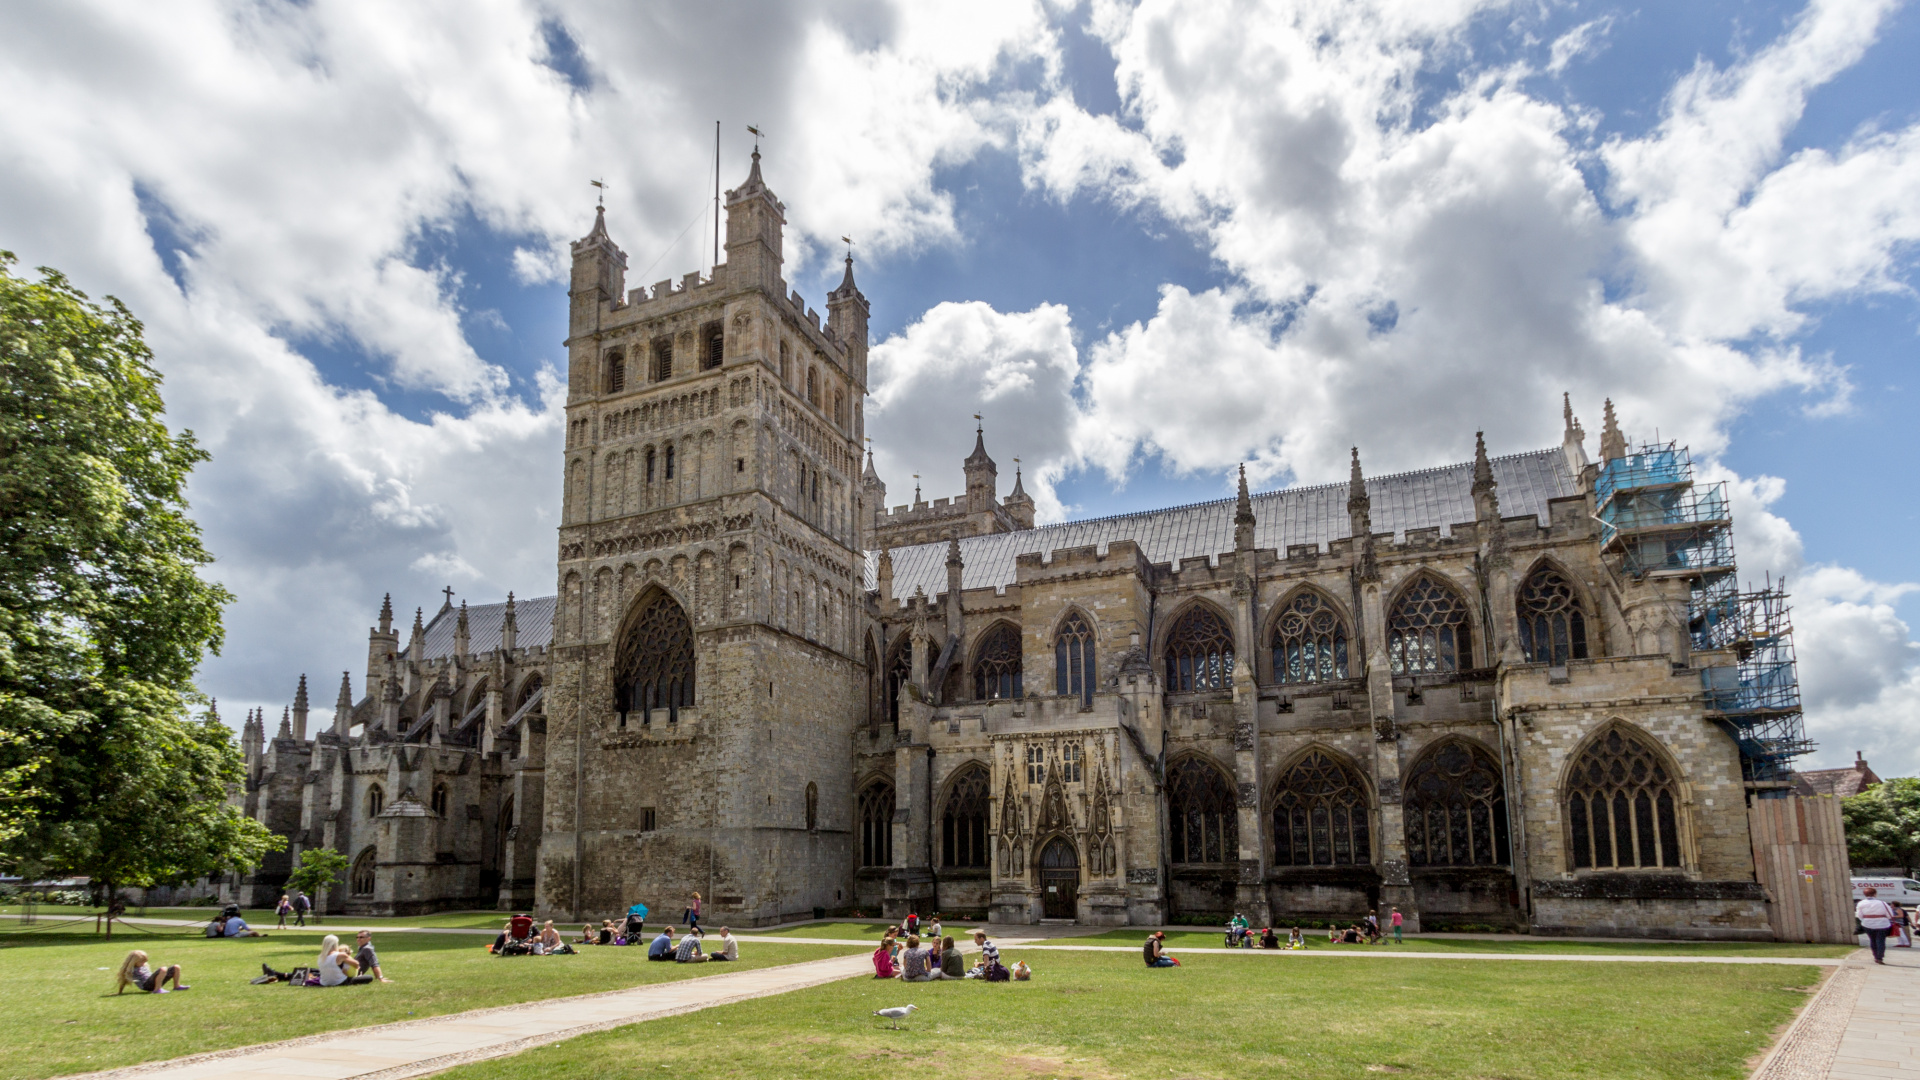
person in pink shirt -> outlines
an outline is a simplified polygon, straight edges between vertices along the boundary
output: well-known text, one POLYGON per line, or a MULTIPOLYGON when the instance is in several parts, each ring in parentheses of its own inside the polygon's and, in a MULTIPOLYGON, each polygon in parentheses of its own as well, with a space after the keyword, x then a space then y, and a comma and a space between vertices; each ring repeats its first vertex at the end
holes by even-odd
POLYGON ((1395 943, 1403 943, 1402 930, 1403 918, 1397 907, 1391 910, 1390 924, 1395 943))

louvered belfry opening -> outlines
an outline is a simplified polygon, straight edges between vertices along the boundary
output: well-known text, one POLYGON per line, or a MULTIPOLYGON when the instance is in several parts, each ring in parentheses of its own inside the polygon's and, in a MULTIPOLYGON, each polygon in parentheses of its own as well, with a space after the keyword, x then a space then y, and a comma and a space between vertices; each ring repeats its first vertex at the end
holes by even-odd
POLYGON ((667 723, 677 723, 680 709, 693 706, 695 685, 695 656, 691 623, 681 606, 664 593, 656 595, 623 635, 615 659, 616 707, 623 727, 635 713, 642 725, 650 725, 656 712, 664 712, 667 723))

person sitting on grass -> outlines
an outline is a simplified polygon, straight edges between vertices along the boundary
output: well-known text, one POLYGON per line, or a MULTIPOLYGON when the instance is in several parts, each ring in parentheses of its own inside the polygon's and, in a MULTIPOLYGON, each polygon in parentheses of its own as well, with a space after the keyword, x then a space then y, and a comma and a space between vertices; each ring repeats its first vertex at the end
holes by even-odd
POLYGON ((228 938, 259 937, 267 937, 264 933, 252 929, 244 920, 235 909, 229 909, 221 936, 228 938))
POLYGON ((364 985, 373 982, 372 974, 359 973, 359 963, 348 949, 341 944, 337 936, 330 934, 324 937, 321 943, 321 950, 316 964, 319 974, 319 982, 322 987, 331 987, 345 985, 364 985))
POLYGON ((1146 967, 1159 968, 1179 966, 1178 960, 1166 954, 1164 948, 1164 931, 1156 931, 1148 937, 1143 949, 1143 957, 1146 967))
POLYGON ((925 939, 929 942, 929 947, 937 949, 943 938, 943 927, 940 914, 935 912, 926 928, 925 939))
POLYGON ((594 927, 590 924, 584 924, 581 930, 581 934, 577 944, 584 945, 593 945, 597 943, 597 933, 594 927))
POLYGON ((895 977, 898 973, 893 960, 894 952, 892 935, 884 936, 879 946, 871 956, 875 971, 875 978, 886 979, 895 977))
POLYGON ((597 943, 601 945, 611 945, 615 943, 616 934, 611 920, 604 920, 599 930, 597 943))
POLYGON ((674 955, 675 963, 698 963, 707 962, 708 958, 704 953, 701 946, 701 933, 697 926, 689 928, 674 955))
POLYGON ((963 956, 956 946, 954 938, 947 936, 941 940, 940 964, 944 976, 949 979, 957 979, 964 978, 966 974, 966 966, 963 956))
POLYGON ((1263 949, 1279 949, 1278 937, 1272 927, 1263 928, 1259 943, 1259 947, 1263 949))
POLYGON ((370 930, 363 929, 357 933, 355 960, 361 973, 381 983, 388 983, 392 981, 385 976, 380 966, 377 953, 372 943, 370 930))
POLYGON ((937 965, 932 955, 932 949, 922 947, 918 935, 910 935, 907 940, 907 946, 902 954, 902 979, 908 982, 926 982, 944 978, 944 973, 937 965))
POLYGON ((552 920, 546 920, 539 936, 539 941, 546 955, 567 955, 574 954, 575 950, 563 940, 561 933, 556 929, 552 920))
POLYGON ((661 933, 648 945, 647 960, 652 961, 668 961, 674 959, 674 943, 672 939, 672 926, 662 927, 661 933))
POLYGON ((719 947, 717 951, 708 952, 707 957, 709 961, 739 961, 737 940, 732 937, 728 927, 722 925, 719 929, 719 947))
POLYGON ((1340 936, 1340 943, 1347 944, 1359 944, 1364 942, 1364 935, 1357 924, 1348 927, 1340 936))
POLYGON ((1287 949, 1292 950, 1305 949, 1302 929, 1297 926, 1290 930, 1287 949))
POLYGON ((174 990, 189 990, 189 986, 180 981, 182 973, 179 965, 165 965, 156 969, 150 965, 148 953, 140 950, 133 950, 128 953, 117 973, 116 994, 122 994, 127 985, 132 984, 142 991, 152 993, 168 993, 167 982, 172 980, 174 990))

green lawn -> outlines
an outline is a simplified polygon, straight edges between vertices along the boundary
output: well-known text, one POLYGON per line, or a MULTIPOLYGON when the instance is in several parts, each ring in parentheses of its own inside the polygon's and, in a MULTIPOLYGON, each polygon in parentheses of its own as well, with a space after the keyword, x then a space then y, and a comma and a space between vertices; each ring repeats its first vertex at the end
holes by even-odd
MULTIPOLYGON (((108 943, 88 933, 0 933, 0 981, 8 1001, 8 1024, 0 1032, 0 1080, 32 1080, 371 1024, 739 970, 735 967, 646 963, 641 948, 587 948, 577 956, 496 958, 485 952, 486 939, 461 935, 375 934, 383 968, 394 984, 324 989, 248 985, 264 961, 281 970, 313 962, 321 932, 274 933, 269 939, 212 940, 175 933, 157 936, 121 931, 108 943), (190 993, 113 995, 113 976, 129 948, 147 950, 155 964, 181 964, 190 993)), ((741 967, 763 967, 861 952, 846 946, 743 944, 741 967)))
MULTIPOLYGON (((1325 931, 1305 933, 1308 948, 1313 951, 1348 952, 1387 951, 1443 953, 1582 954, 1616 955, 1747 956, 1821 958, 1844 956, 1856 950, 1855 946, 1798 943, 1738 942, 1570 941, 1546 937, 1455 938, 1407 937, 1402 944, 1395 944, 1389 935, 1380 945, 1333 945, 1326 940, 1325 931)), ((1167 950, 1177 953, 1184 948, 1222 948, 1223 932, 1196 932, 1172 931, 1166 937, 1167 950)), ((1143 946, 1146 933, 1137 929, 1123 929, 1097 935, 1056 940, 1058 944, 1126 945, 1143 946)))
POLYGON ((1036 965, 1034 982, 990 985, 974 982, 914 985, 858 979, 595 1034, 444 1073, 448 1080, 542 1080, 554 1076, 591 1076, 603 1080, 666 1076, 820 1078, 824 1080, 962 1078, 1256 1077, 1353 1078, 1400 1071, 1417 1076, 1521 1080, 1745 1077, 1745 1063, 1806 998, 1821 969, 1754 965, 1507 964, 1496 961, 1339 965, 1258 962, 1235 956, 1197 955, 1179 969, 1148 970, 1126 955, 1008 950, 1036 965), (912 1002, 921 1010, 897 1033, 871 1011, 912 1002))

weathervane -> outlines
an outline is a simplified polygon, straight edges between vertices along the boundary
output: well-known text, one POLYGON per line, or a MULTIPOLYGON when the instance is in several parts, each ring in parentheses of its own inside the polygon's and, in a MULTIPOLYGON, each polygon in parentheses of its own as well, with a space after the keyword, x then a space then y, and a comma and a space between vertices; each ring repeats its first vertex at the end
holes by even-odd
POLYGON ((761 129, 755 125, 748 125, 747 129, 755 138, 754 149, 757 153, 758 143, 763 136, 761 129))
POLYGON ((977 433, 983 433, 982 415, 978 413, 972 415, 977 423, 977 433))
POLYGON ((604 206, 604 193, 608 186, 601 179, 595 179, 590 181, 590 185, 599 190, 598 205, 604 206))

